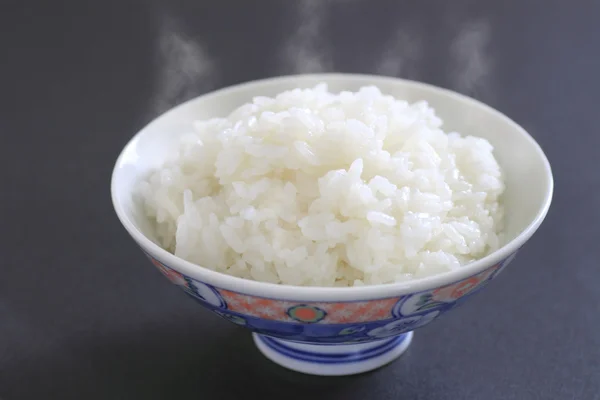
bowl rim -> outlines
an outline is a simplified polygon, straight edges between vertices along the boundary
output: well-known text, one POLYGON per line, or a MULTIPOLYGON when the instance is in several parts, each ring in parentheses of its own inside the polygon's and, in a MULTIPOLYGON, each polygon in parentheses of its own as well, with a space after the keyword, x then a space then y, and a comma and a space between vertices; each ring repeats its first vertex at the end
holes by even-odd
POLYGON ((433 289, 451 284, 477 274, 505 260, 526 243, 537 230, 547 215, 553 196, 554 183, 550 164, 541 147, 525 129, 501 112, 475 99, 448 89, 417 81, 385 76, 365 74, 331 73, 303 74, 279 76, 240 83, 209 92, 184 102, 160 114, 136 133, 121 150, 113 169, 111 179, 111 196, 114 209, 120 221, 127 231, 146 253, 176 271, 207 284, 224 289, 265 298, 282 299, 291 299, 299 301, 355 301, 399 296, 433 289), (397 84, 440 93, 454 98, 473 107, 492 114, 503 120, 532 144, 535 153, 544 168, 546 184, 546 192, 541 206, 528 226, 518 235, 499 249, 484 257, 455 270, 403 282, 385 284, 345 287, 299 286, 261 282, 232 276, 203 267, 180 258, 162 248, 146 237, 129 218, 122 204, 118 201, 116 180, 128 149, 135 146, 145 131, 158 120, 165 118, 192 103, 208 97, 224 95, 243 89, 256 89, 259 96, 261 86, 294 81, 298 81, 298 86, 304 81, 321 81, 327 82, 355 80, 360 81, 369 80, 374 86, 383 83, 397 84))

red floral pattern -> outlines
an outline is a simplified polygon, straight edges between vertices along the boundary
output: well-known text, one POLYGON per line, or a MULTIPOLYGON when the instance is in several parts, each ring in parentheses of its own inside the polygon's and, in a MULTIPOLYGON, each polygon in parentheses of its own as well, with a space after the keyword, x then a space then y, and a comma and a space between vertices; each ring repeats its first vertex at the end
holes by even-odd
POLYGON ((175 284, 181 286, 188 286, 187 282, 182 274, 166 266, 157 260, 151 257, 149 257, 154 266, 170 281, 175 284))
MULTIPOLYGON (((222 298, 228 310, 244 315, 275 321, 335 324, 342 324, 359 323, 383 320, 394 318, 403 300, 402 315, 409 315, 416 310, 438 307, 435 304, 446 304, 451 303, 481 287, 506 263, 499 263, 478 274, 455 283, 426 292, 415 295, 355 302, 315 302, 305 303, 265 298, 253 296, 217 288, 213 288, 222 298), (310 318, 302 313, 306 310, 318 310, 316 314, 310 318), (416 300, 409 302, 412 298, 416 300)), ((149 257, 152 262, 172 283, 189 289, 189 283, 185 276, 170 268, 153 258, 149 257)))
POLYGON ((399 299, 398 297, 359 302, 324 302, 300 303, 256 297, 225 290, 218 288, 219 292, 226 302, 229 310, 242 314, 265 319, 276 320, 290 322, 298 322, 298 319, 292 319, 287 311, 299 305, 304 305, 308 308, 313 307, 322 310, 326 313, 326 317, 318 322, 337 323, 348 323, 374 321, 386 319, 390 318, 392 308, 399 299))
POLYGON ((487 281, 490 276, 499 268, 501 264, 498 264, 478 274, 456 283, 439 288, 432 291, 432 296, 433 300, 447 302, 454 301, 473 291, 483 283, 487 281))

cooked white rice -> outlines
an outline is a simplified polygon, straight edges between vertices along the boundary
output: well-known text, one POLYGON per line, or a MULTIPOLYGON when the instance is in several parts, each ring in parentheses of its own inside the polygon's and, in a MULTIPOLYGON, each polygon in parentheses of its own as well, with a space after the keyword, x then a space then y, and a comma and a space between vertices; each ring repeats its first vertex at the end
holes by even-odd
POLYGON ((213 270, 248 279, 293 285, 338 286, 378 284, 409 280, 452 270, 484 256, 499 246, 503 212, 499 199, 504 189, 502 173, 489 142, 480 138, 444 132, 434 110, 424 101, 412 104, 384 95, 375 87, 365 87, 356 92, 330 93, 324 83, 312 89, 296 89, 279 94, 275 98, 257 97, 225 118, 198 121, 182 139, 178 152, 140 184, 139 191, 144 210, 155 225, 159 244, 179 257, 213 270))

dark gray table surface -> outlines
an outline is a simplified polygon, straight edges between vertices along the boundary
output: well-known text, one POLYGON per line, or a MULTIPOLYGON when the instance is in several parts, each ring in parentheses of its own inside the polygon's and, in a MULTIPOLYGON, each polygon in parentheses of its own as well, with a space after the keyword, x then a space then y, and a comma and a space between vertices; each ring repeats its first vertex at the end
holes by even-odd
POLYGON ((520 0, 488 1, 287 1, 115 0, 3 1, 0 16, 2 58, 0 62, 0 168, 2 220, 0 286, 0 399, 243 399, 251 395, 297 399, 600 399, 600 250, 599 205, 600 193, 598 106, 600 59, 600 5, 598 1, 520 0), (119 150, 136 131, 169 106, 213 89, 248 80, 290 73, 320 71, 383 73, 425 81, 471 95, 503 111, 529 130, 546 151, 554 170, 556 186, 554 203, 544 224, 506 272, 476 298, 447 317, 418 331, 408 354, 382 370, 351 378, 314 378, 286 371, 265 360, 251 344, 249 333, 205 311, 159 275, 143 257, 114 216, 109 195, 109 176, 119 150))

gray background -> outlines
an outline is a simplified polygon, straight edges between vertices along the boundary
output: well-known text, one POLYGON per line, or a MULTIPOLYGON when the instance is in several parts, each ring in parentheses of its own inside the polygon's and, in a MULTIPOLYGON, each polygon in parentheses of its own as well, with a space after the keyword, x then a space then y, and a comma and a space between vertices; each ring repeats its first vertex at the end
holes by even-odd
POLYGON ((599 211, 598 133, 599 3, 591 1, 506 0, 502 1, 218 1, 184 0, 156 2, 127 0, 11 1, 3 1, 0 16, 2 57, 0 64, 0 167, 2 224, 0 286, 0 397, 7 400, 40 398, 73 399, 237 399, 253 395, 297 399, 600 399, 599 268, 599 211), (350 378, 314 378, 284 371, 262 358, 252 344, 248 333, 208 313, 164 280, 135 247, 114 216, 109 197, 109 175, 119 150, 135 132, 166 108, 200 93, 247 80, 289 73, 320 71, 372 72, 418 79, 469 94, 503 111, 529 130, 546 151, 554 169, 556 188, 554 202, 546 222, 509 268, 486 290, 450 316, 418 331, 408 354, 382 370, 350 378))

